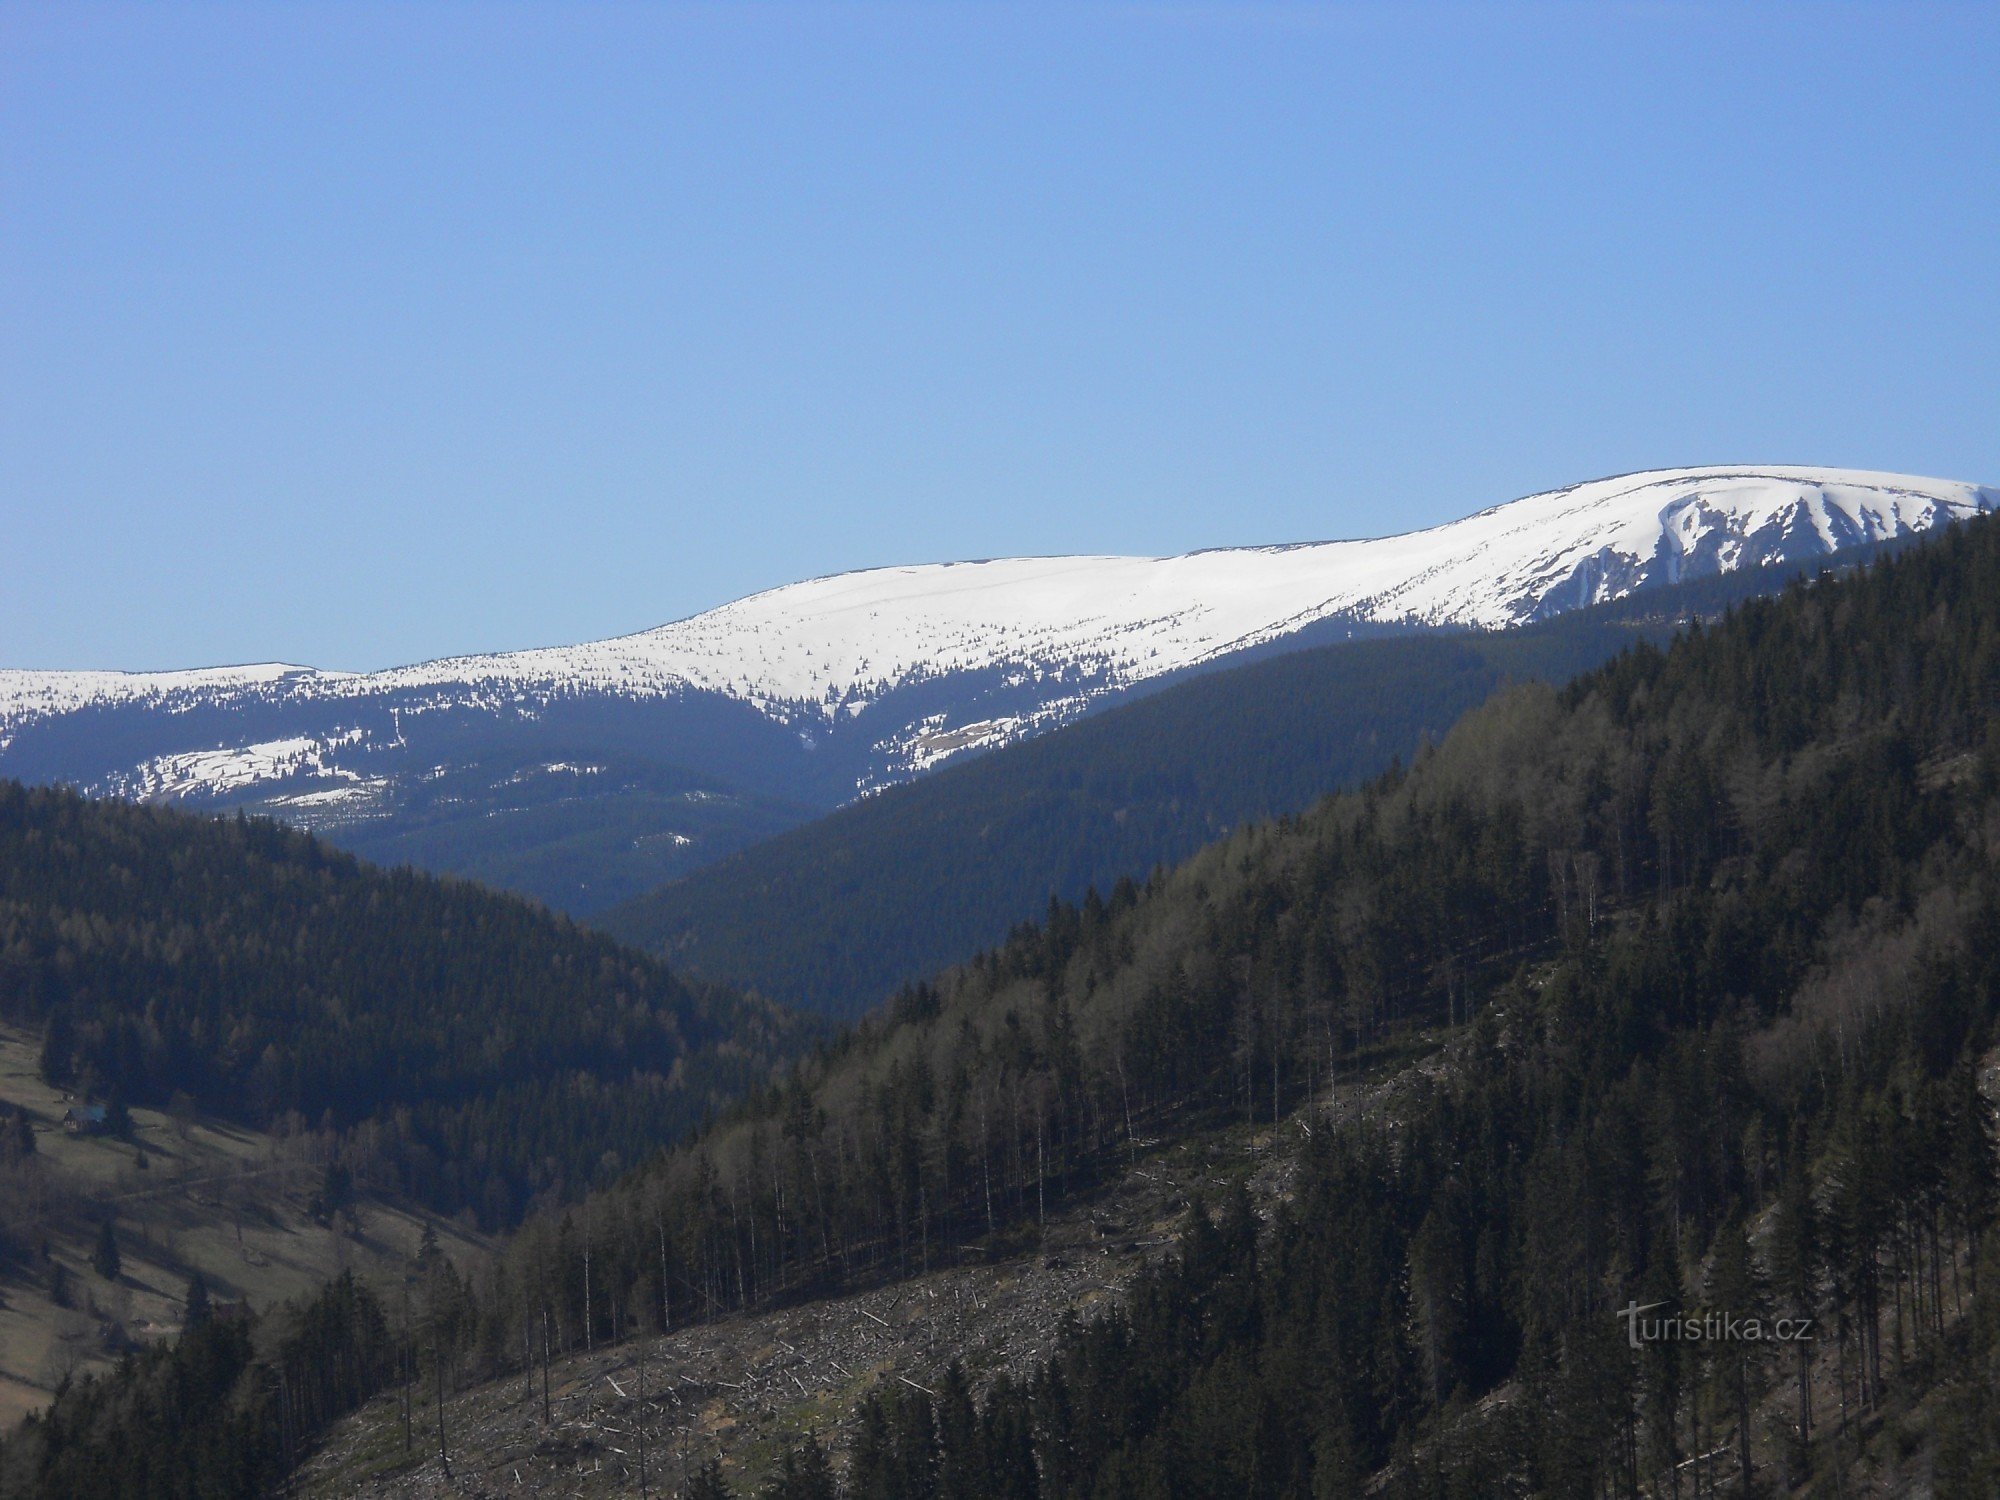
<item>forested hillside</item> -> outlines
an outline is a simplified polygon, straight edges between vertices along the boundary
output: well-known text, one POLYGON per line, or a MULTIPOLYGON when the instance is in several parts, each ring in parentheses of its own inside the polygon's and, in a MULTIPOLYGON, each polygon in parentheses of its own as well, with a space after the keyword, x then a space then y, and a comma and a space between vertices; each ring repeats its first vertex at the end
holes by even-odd
POLYGON ((490 1227, 513 1222, 538 1196, 571 1193, 692 1128, 710 1108, 760 1078, 798 1033, 785 1014, 710 985, 684 983, 655 962, 519 899, 407 871, 379 872, 306 836, 262 821, 210 819, 0 783, 0 1018, 44 1034, 43 1075, 111 1107, 175 1102, 263 1128, 326 1131, 346 1169, 448 1212, 468 1208, 490 1227))
POLYGON ((1293 820, 1238 832, 1171 875, 1083 902, 900 1001, 749 1114, 561 1220, 536 1221, 516 1241, 494 1317, 552 1310, 573 1339, 609 1336, 629 1318, 772 1298, 921 1267, 1111 1170, 1137 1139, 1221 1115, 1268 1120, 1324 1094, 1348 1063, 1419 1029, 1446 1028, 1449 1061, 1396 1123, 1316 1131, 1292 1203, 1262 1237, 1241 1218, 1197 1216, 1181 1261, 1117 1314, 1075 1334, 1035 1383, 991 1392, 976 1424, 944 1400, 897 1419, 914 1487, 856 1494, 1342 1495, 1387 1466, 1407 1493, 1586 1495, 1667 1482, 1684 1458, 1769 1464, 1795 1480, 1857 1452, 1890 1404, 1933 1393, 1918 1434, 1945 1494, 1988 1495, 2000 1446, 1990 1395, 1991 1318, 1966 1316, 1994 1211, 1992 1113, 1975 1085, 2000 995, 2000 886, 1990 839, 2000 816, 2000 529, 1982 522, 1856 579, 1789 591, 1662 651, 1641 647, 1563 691, 1523 687, 1474 715, 1412 767, 1293 820), (1802 1417, 1753 1433, 1742 1414, 1797 1369, 1746 1345, 1627 1347, 1617 1310, 1632 1301, 1815 1317, 1826 1341, 1802 1417))
POLYGON ((851 1018, 883 1000, 898 985, 931 974, 1002 940, 1013 925, 1040 916, 1050 896, 1068 901, 1181 859, 1242 823, 1294 813, 1409 756, 1508 681, 1565 682, 1640 639, 1663 641, 1684 621, 1777 589, 1803 569, 1758 568, 1653 591, 1508 633, 1411 634, 1298 649, 1310 632, 1041 737, 887 791, 702 869, 597 919, 610 932, 688 969, 821 1013, 851 1018))
POLYGON ((266 814, 305 828, 379 866, 407 864, 532 897, 555 910, 577 915, 602 911, 743 847, 762 841, 818 815, 821 809, 745 792, 717 777, 697 775, 620 747, 577 749, 544 743, 532 754, 491 754, 481 761, 435 765, 398 787, 393 812, 354 816, 352 806, 336 803, 324 828, 298 807, 265 796, 266 814))
MULTIPOLYGON (((1597 1495, 1796 1484, 1886 1462, 1948 1496, 1990 1496, 1998 1468, 1994 1120, 1979 1085, 2000 998, 2000 528, 1984 521, 1866 573, 1749 605, 1663 651, 1641 646, 1562 690, 1532 685, 1504 693, 1403 769, 1289 819, 1239 830, 1174 871, 1065 904, 967 965, 917 986, 719 1124, 572 1209, 533 1218, 478 1286, 440 1282, 406 1346, 440 1382, 502 1376, 539 1356, 998 1252, 1161 1141, 1240 1120, 1290 1155, 1287 1200, 1262 1222, 1244 1197, 1193 1208, 1177 1255, 1115 1308, 1069 1329, 1028 1380, 880 1391, 834 1463, 806 1444, 767 1495, 1247 1497, 1597 1495), (1628 1346, 1621 1308, 1813 1318, 1812 1348, 1710 1339, 1628 1346), (1417 1057, 1388 1112, 1348 1115, 1349 1080, 1417 1057)), ((9 1475, 83 1473, 61 1403, 7 1451, 9 1475)), ((97 1414, 89 1446, 144 1440, 149 1418, 82 1391, 97 1414)), ((528 1424, 547 1417, 518 1380, 509 1395, 528 1424)), ((561 1456, 579 1435, 545 1427, 544 1446, 561 1456)))

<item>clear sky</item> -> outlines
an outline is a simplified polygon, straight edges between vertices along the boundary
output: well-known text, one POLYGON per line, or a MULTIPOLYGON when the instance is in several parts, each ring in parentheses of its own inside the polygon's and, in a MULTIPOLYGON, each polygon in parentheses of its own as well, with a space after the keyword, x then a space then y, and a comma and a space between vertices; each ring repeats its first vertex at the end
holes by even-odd
POLYGON ((2000 483, 2000 9, 1988 4, 852 4, 0 3, 0 665, 160 667, 274 658, 350 668, 625 633, 798 577, 874 564, 1033 552, 1152 551, 1401 531, 1582 477, 1689 462, 1818 462, 2000 483))

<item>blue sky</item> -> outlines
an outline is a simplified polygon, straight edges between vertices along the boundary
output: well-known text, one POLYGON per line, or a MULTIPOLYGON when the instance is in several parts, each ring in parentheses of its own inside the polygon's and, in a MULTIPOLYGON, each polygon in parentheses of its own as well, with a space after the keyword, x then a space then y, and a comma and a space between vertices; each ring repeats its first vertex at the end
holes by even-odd
POLYGON ((1403 531, 1561 482, 1650 466, 1737 461, 1829 463, 2000 483, 1999 5, 428 4, 0 5, 0 665, 157 667, 274 658, 353 668, 634 631, 796 577, 881 563, 1030 552, 1149 551, 1403 531))

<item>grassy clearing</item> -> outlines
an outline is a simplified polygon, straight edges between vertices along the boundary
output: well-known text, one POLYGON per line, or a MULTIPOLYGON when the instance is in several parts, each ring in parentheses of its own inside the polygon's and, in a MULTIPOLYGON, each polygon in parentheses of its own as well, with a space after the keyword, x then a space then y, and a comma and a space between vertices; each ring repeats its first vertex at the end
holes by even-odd
POLYGON ((326 1219, 310 1212, 326 1167, 316 1136, 282 1139, 203 1116, 134 1108, 130 1139, 66 1134, 60 1121, 74 1100, 39 1079, 39 1039, 0 1027, 0 1103, 27 1110, 36 1145, 32 1157, 0 1174, 0 1422, 9 1423, 43 1404, 64 1376, 109 1367, 125 1349, 178 1333, 190 1279, 199 1273, 217 1304, 244 1303, 260 1309, 308 1291, 346 1269, 377 1280, 402 1276, 428 1223, 462 1266, 488 1253, 483 1239, 358 1187, 352 1208, 326 1219), (103 1224, 112 1223, 122 1262, 118 1277, 107 1280, 92 1267, 92 1251, 103 1224), (56 1301, 60 1282, 67 1282, 67 1308, 56 1301))

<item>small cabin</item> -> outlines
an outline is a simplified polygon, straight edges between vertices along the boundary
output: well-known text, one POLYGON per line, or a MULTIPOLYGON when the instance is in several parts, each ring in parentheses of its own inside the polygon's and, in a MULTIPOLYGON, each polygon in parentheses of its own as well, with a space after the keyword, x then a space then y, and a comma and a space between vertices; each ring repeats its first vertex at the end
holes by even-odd
POLYGON ((108 1122, 108 1111, 103 1105, 78 1105, 67 1109, 62 1117, 61 1123, 65 1133, 74 1136, 102 1134, 106 1129, 108 1122))

